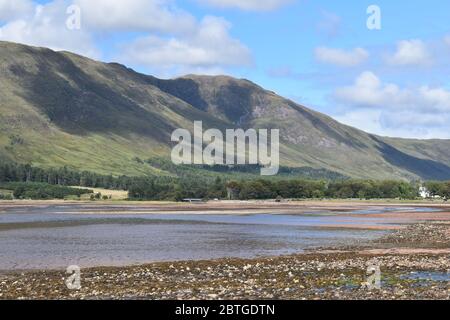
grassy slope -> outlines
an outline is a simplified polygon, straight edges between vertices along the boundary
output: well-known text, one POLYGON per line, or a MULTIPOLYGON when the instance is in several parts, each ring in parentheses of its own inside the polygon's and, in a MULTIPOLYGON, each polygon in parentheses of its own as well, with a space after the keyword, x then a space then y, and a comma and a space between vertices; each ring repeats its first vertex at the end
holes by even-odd
POLYGON ((191 128, 193 120, 203 120, 206 127, 213 127, 221 129, 237 127, 280 128, 283 143, 281 147, 282 164, 286 166, 322 168, 359 178, 435 178, 450 178, 450 141, 428 141, 381 138, 341 124, 326 116, 287 100, 248 81, 224 77, 189 76, 172 80, 162 80, 140 74, 117 64, 105 64, 69 53, 57 53, 50 50, 0 42, 0 161, 10 160, 47 167, 59 167, 65 165, 77 169, 116 174, 138 175, 151 173, 168 174, 148 165, 137 162, 134 158, 170 157, 170 134, 176 128, 191 128))
MULTIPOLYGON (((279 129, 283 140, 281 151, 284 166, 310 166, 316 168, 323 168, 354 177, 386 179, 397 178, 415 179, 419 177, 429 179, 450 178, 450 141, 428 141, 382 138, 342 124, 327 116, 285 99, 246 80, 239 80, 228 77, 188 76, 171 81, 174 88, 185 85, 184 81, 189 80, 197 84, 198 94, 190 94, 196 98, 192 104, 198 108, 206 109, 212 114, 240 126, 279 129), (240 101, 246 102, 240 108, 232 109, 240 101), (230 114, 231 109, 234 113, 230 114)), ((178 91, 171 87, 171 91, 178 91)), ((169 86, 166 82, 165 87, 169 86)))
POLYGON ((1 79, 0 94, 2 98, 0 102, 0 155, 10 160, 47 167, 68 165, 72 168, 106 173, 135 175, 158 172, 157 170, 134 161, 135 156, 144 159, 162 155, 169 156, 170 149, 167 143, 173 130, 179 127, 190 127, 194 119, 202 118, 209 126, 225 127, 224 123, 161 91, 140 80, 139 76, 121 66, 113 64, 103 64, 68 53, 58 54, 46 49, 36 49, 18 45, 0 43, 0 75, 1 79), (125 98, 107 100, 108 96, 114 97, 118 95, 125 98), (91 87, 85 85, 83 81, 96 85, 91 87))

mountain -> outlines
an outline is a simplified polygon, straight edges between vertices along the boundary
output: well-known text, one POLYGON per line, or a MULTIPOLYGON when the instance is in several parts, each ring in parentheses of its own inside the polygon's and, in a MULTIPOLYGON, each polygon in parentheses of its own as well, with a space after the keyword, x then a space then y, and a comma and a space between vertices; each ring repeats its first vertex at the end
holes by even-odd
POLYGON ((450 179, 450 140, 412 140, 381 137, 341 124, 329 117, 284 98, 249 81, 223 76, 212 77, 191 75, 171 80, 164 80, 138 73, 120 64, 99 62, 67 52, 61 52, 0 41, 0 161, 10 161, 44 167, 56 167, 67 166, 73 169, 120 175, 168 174, 160 169, 138 159, 169 158, 171 149, 170 135, 177 128, 192 128, 194 120, 202 120, 206 128, 269 128, 280 129, 282 165, 286 167, 324 169, 350 177, 384 179, 450 179))

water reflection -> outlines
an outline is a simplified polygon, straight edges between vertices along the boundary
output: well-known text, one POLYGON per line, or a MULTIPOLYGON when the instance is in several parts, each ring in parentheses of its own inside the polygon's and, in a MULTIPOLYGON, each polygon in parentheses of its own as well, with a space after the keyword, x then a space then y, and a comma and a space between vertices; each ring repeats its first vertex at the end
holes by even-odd
POLYGON ((59 268, 74 264, 82 267, 104 265, 125 265, 159 261, 194 259, 206 259, 228 257, 252 257, 264 255, 275 255, 296 253, 314 247, 356 243, 381 236, 384 232, 377 231, 341 229, 331 230, 317 228, 324 225, 376 224, 380 222, 373 218, 354 218, 336 214, 322 214, 286 215, 282 214, 230 215, 209 215, 177 214, 168 215, 135 213, 103 215, 98 214, 86 215, 76 214, 74 207, 57 206, 24 208, 19 212, 13 210, 0 214, 0 270, 25 269, 59 268))

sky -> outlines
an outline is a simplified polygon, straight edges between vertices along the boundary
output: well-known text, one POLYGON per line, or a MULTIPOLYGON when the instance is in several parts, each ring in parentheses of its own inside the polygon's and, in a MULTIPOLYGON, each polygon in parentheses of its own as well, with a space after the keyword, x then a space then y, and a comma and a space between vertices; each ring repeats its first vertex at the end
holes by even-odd
POLYGON ((331 116, 341 122, 369 132, 385 136, 426 139, 431 138, 450 138, 450 8, 450 2, 439 0, 371 0, 338 1, 332 0, 84 0, 0 0, 0 39, 59 50, 66 50, 106 62, 120 62, 140 72, 164 78, 171 78, 193 73, 214 75, 223 74, 248 79, 287 98, 331 116))

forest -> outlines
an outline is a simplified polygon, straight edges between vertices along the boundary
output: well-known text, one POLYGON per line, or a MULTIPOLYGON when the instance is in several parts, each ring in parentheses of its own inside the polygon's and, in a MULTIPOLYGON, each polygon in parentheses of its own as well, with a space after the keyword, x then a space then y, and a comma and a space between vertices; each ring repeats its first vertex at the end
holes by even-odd
MULTIPOLYGON (((196 169, 188 170, 179 168, 178 175, 166 176, 131 177, 125 176, 115 177, 111 175, 105 176, 86 171, 80 172, 66 168, 52 169, 44 169, 22 164, 0 164, 0 189, 14 190, 14 198, 48 199, 53 198, 61 199, 69 195, 77 195, 89 193, 88 187, 122 190, 128 190, 129 200, 165 200, 180 201, 187 198, 210 199, 234 199, 238 200, 265 199, 413 199, 420 197, 420 189, 422 183, 391 180, 380 181, 376 180, 357 180, 345 178, 339 178, 334 180, 301 178, 287 175, 275 178, 261 178, 256 175, 237 174, 223 174, 221 168, 210 168, 215 174, 208 174, 196 169), (76 186, 80 188, 63 188, 68 186, 76 186)), ((446 199, 450 197, 450 182, 438 182, 430 181, 422 185, 428 189, 431 198, 438 196, 446 199)), ((11 197, 3 194, 4 199, 11 197)), ((250 168, 250 172, 257 168, 250 168)))
MULTIPOLYGON (((0 189, 9 190, 13 191, 12 195, 14 199, 22 199, 43 200, 60 199, 64 199, 69 196, 81 197, 81 195, 94 193, 92 190, 55 185, 51 185, 46 183, 26 182, 10 182, 6 183, 0 183, 0 189)), ((1 194, 0 199, 8 200, 12 200, 11 194, 5 195, 1 194)))

